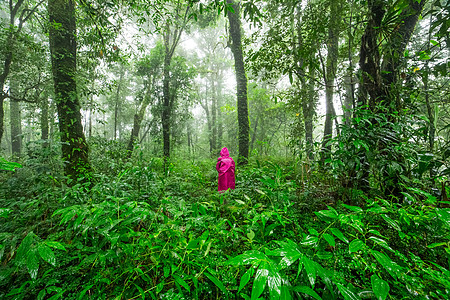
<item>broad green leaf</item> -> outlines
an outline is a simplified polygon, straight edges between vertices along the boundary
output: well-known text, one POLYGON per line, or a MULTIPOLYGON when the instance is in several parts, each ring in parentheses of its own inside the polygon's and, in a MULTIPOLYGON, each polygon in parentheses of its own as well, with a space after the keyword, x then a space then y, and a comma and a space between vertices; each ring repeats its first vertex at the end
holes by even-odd
POLYGON ((316 270, 314 262, 305 256, 304 256, 302 260, 305 267, 306 273, 312 287, 314 287, 316 278, 316 270))
POLYGON ((41 290, 38 295, 36 299, 39 300, 43 300, 46 294, 46 292, 45 288, 41 290))
POLYGON ((247 233, 247 236, 249 240, 253 240, 255 236, 255 232, 254 234, 253 230, 249 229, 251 230, 247 233))
POLYGON ((342 241, 346 243, 349 243, 349 241, 339 229, 335 228, 330 228, 330 230, 333 234, 334 235, 342 241))
POLYGON ((394 253, 396 252, 387 244, 387 242, 382 239, 377 237, 372 236, 368 238, 381 246, 386 249, 394 253))
POLYGON ((297 286, 293 288, 294 291, 306 294, 318 300, 322 300, 322 299, 314 290, 307 286, 297 286))
POLYGON ((335 240, 333 236, 327 233, 325 233, 324 235, 323 233, 323 238, 327 241, 330 246, 335 247, 335 240))
POLYGON ((364 242, 358 239, 354 239, 349 245, 349 252, 356 252, 363 248, 365 246, 364 242))
POLYGON ((375 274, 374 273, 371 277, 371 283, 373 291, 378 300, 385 300, 389 292, 389 284, 385 281, 380 278, 375 274))
POLYGON ((259 267, 256 273, 253 285, 252 287, 251 300, 255 300, 259 298, 259 297, 263 292, 267 283, 267 279, 269 274, 268 265, 266 261, 263 261, 259 267))
POLYGON ((156 293, 158 294, 163 290, 165 282, 163 279, 156 287, 156 293))
POLYGON ((2 157, 0 157, 0 170, 13 171, 15 171, 15 168, 21 168, 22 166, 21 164, 14 162, 10 162, 6 160, 2 157))
POLYGON ((282 247, 273 251, 268 251, 267 255, 271 255, 282 256, 282 258, 278 266, 282 269, 287 267, 294 263, 297 260, 302 257, 302 253, 298 249, 296 244, 292 241, 288 239, 287 238, 287 242, 279 241, 275 241, 282 247))
POLYGON ((29 251, 27 257, 27 268, 32 279, 36 279, 39 267, 39 261, 34 251, 29 251))
POLYGON ((207 272, 204 272, 205 276, 209 278, 223 293, 227 293, 227 291, 225 287, 222 282, 217 279, 216 277, 211 274, 207 272))
POLYGON ((379 252, 375 250, 370 251, 375 258, 389 273, 393 278, 397 279, 397 274, 399 271, 399 266, 394 263, 389 257, 384 254, 379 252))
POLYGON ((60 243, 55 241, 45 241, 45 245, 46 244, 51 247, 57 249, 67 251, 65 247, 60 243))
POLYGON ((326 217, 334 219, 338 219, 338 215, 333 211, 329 210, 320 210, 322 211, 316 212, 314 213, 319 217, 326 217))
POLYGON ((384 220, 391 226, 396 230, 399 231, 401 231, 401 229, 397 223, 398 222, 396 222, 386 215, 384 214, 382 215, 381 215, 384 220))
POLYGON ((175 274, 172 275, 176 282, 182 286, 187 290, 190 291, 190 287, 189 286, 182 278, 175 274))
POLYGON ((258 251, 255 250, 245 251, 244 253, 233 258, 228 261, 227 264, 237 266, 242 265, 259 263, 261 260, 265 260, 267 257, 262 253, 258 251))
POLYGON ((450 209, 441 209, 437 208, 436 211, 436 213, 440 220, 446 224, 448 226, 450 226, 450 209))
POLYGON ((19 263, 19 264, 23 264, 27 258, 27 254, 29 251, 33 242, 34 234, 33 232, 29 232, 25 238, 24 238, 19 247, 17 251, 16 258, 19 263))
POLYGON ((269 266, 269 273, 267 281, 267 285, 269 290, 270 295, 270 299, 279 299, 281 295, 281 291, 282 281, 283 283, 280 273, 273 267, 275 266, 269 266))
POLYGON ((345 300, 360 300, 360 298, 351 291, 342 285, 341 284, 337 284, 337 286, 338 288, 345 300))
POLYGON ((249 281, 250 279, 253 275, 254 271, 253 267, 250 267, 244 274, 241 278, 239 286, 238 293, 244 288, 249 281))
POLYGON ((341 205, 348 209, 355 212, 362 212, 363 210, 363 209, 357 206, 353 206, 345 204, 343 204, 341 205))
POLYGON ((309 235, 307 236, 302 240, 301 244, 304 245, 309 246, 317 244, 318 240, 318 237, 316 236, 309 235))
POLYGON ((290 291, 288 286, 284 285, 282 286, 281 287, 281 293, 280 300, 290 300, 292 299, 290 291))
POLYGON ((136 284, 134 284, 138 290, 142 299, 143 300, 145 300, 145 293, 143 289, 139 286, 136 284))
POLYGON ((56 265, 56 258, 53 252, 46 244, 42 243, 40 243, 38 247, 38 251, 42 259, 54 266, 56 265))

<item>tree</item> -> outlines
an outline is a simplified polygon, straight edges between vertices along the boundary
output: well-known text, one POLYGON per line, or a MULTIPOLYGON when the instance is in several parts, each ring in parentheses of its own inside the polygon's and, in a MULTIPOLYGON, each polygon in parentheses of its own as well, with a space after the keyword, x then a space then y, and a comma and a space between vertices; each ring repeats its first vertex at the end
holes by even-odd
POLYGON ((3 55, 2 59, 3 63, 0 72, 0 143, 3 137, 4 117, 4 100, 10 96, 4 92, 9 74, 10 76, 11 67, 14 57, 16 42, 18 37, 21 33, 24 25, 33 15, 37 9, 44 1, 44 0, 37 2, 34 7, 28 8, 26 4, 26 10, 24 7, 24 0, 19 0, 14 4, 12 0, 9 0, 9 22, 6 37, 6 43, 4 51, 1 54, 3 55))
POLYGON ((88 158, 88 148, 83 131, 81 119, 80 107, 76 83, 76 57, 77 53, 76 32, 76 19, 75 2, 72 0, 48 0, 48 10, 50 23, 49 38, 55 96, 55 100, 57 108, 62 146, 62 156, 65 163, 65 174, 73 179, 80 178, 88 179, 90 172, 90 166, 88 158))
POLYGON ((333 101, 334 88, 336 75, 339 45, 339 35, 341 19, 342 6, 340 0, 330 0, 330 14, 328 27, 327 50, 326 66, 324 72, 326 100, 326 114, 323 139, 322 144, 322 158, 327 157, 331 149, 331 145, 327 145, 328 141, 332 138, 333 129, 332 124, 333 120, 336 116, 333 101))
POLYGON ((232 0, 227 0, 227 4, 233 9, 228 9, 227 15, 229 22, 229 31, 231 40, 230 47, 234 56, 237 90, 236 92, 237 96, 237 105, 238 123, 239 131, 238 135, 239 143, 239 153, 238 164, 245 164, 248 162, 249 146, 249 134, 250 130, 249 125, 248 109, 247 90, 247 79, 244 64, 244 60, 242 48, 242 40, 240 14, 240 5, 232 0))
POLYGON ((154 49, 153 48, 149 56, 142 59, 138 64, 138 74, 144 77, 144 86, 141 97, 140 105, 134 116, 133 127, 127 149, 129 158, 131 156, 134 145, 137 141, 142 122, 147 108, 154 98, 156 81, 160 77, 162 64, 164 56, 164 46, 159 42, 154 49))

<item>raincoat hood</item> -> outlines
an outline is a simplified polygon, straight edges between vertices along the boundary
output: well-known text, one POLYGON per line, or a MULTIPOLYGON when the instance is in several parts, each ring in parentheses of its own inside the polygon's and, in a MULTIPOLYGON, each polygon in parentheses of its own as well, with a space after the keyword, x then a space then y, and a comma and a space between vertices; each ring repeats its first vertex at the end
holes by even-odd
POLYGON ((220 155, 222 158, 226 158, 229 157, 229 152, 227 148, 228 147, 224 147, 224 149, 223 147, 220 153, 220 155))

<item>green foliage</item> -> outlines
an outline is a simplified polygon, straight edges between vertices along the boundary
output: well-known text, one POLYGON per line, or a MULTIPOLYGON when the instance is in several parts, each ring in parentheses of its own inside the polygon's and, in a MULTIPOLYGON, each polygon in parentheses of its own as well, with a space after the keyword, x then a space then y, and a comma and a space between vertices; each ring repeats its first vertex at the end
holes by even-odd
MULTIPOLYGON (((48 188, 31 193, 24 191, 19 194, 1 198, 0 206, 7 208, 0 219, 1 298, 10 299, 34 298, 39 299, 138 299, 231 299, 237 297, 245 299, 292 299, 306 297, 317 299, 358 299, 369 297, 378 299, 423 297, 446 298, 450 287, 448 265, 450 250, 450 212, 448 208, 435 208, 438 200, 424 190, 412 186, 407 192, 415 202, 403 205, 378 198, 361 197, 359 207, 341 203, 305 207, 307 192, 318 197, 319 190, 312 186, 300 193, 293 165, 259 161, 237 170, 237 190, 217 194, 213 160, 191 163, 182 160, 172 162, 164 176, 162 161, 154 159, 147 161, 140 157, 136 160, 96 174, 97 183, 88 190, 81 185, 69 187, 44 180, 40 182, 48 188)), ((12 188, 21 182, 9 178, 12 188)))

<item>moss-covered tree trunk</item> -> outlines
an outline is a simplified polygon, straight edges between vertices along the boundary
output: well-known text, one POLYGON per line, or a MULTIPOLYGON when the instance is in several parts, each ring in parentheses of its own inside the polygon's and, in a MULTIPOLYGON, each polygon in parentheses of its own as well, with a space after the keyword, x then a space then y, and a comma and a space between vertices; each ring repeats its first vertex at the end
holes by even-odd
POLYGON ((239 5, 231 0, 227 0, 227 3, 232 5, 234 12, 228 11, 229 29, 231 40, 231 49, 234 57, 236 77, 237 87, 237 106, 239 135, 238 139, 239 149, 239 153, 238 164, 245 164, 248 162, 249 144, 249 124, 248 111, 247 88, 247 79, 244 66, 244 61, 242 47, 241 24, 239 11, 240 11, 239 5))
POLYGON ((76 54, 77 50, 76 35, 76 26, 75 1, 71 0, 48 0, 48 11, 50 23, 49 38, 56 105, 58 114, 59 127, 62 145, 62 155, 65 162, 65 174, 73 179, 80 178, 88 179, 90 174, 90 167, 88 159, 88 148, 83 131, 81 119, 80 107, 76 85, 76 54))

